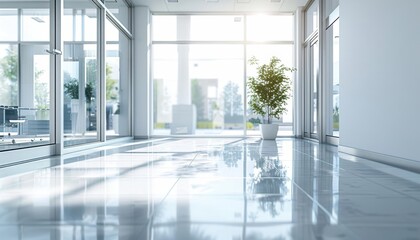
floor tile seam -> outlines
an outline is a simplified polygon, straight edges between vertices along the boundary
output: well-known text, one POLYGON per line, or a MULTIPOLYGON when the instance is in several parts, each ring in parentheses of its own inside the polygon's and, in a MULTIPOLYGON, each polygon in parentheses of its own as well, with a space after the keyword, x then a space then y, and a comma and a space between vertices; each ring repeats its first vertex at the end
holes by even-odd
MULTIPOLYGON (((185 197, 194 198, 227 198, 231 199, 242 198, 244 197, 244 193, 242 193, 238 192, 239 193, 223 193, 217 194, 201 193, 193 194, 195 193, 183 194, 177 194, 177 197, 182 197, 187 198, 185 197)), ((246 199, 249 200, 258 199, 264 197, 284 197, 283 195, 279 194, 258 194, 246 193, 246 199)), ((284 202, 296 201, 292 198, 285 198, 281 200, 284 202)))
MULTIPOLYGON (((139 165, 138 165, 133 168, 127 169, 121 173, 121 172, 114 174, 116 175, 107 176, 107 178, 112 179, 118 179, 121 175, 122 174, 126 174, 132 172, 137 169, 141 167, 145 167, 143 165, 147 166, 148 164, 149 163, 144 163, 139 165)), ((87 187, 92 187, 96 186, 102 182, 103 178, 93 178, 94 181, 88 183, 89 186, 87 187)), ((70 193, 67 194, 71 195, 77 193, 77 192, 82 190, 86 187, 84 186, 82 187, 76 187, 72 189, 70 193)), ((178 178, 176 182, 178 182, 179 178, 178 178)), ((154 160, 157 161, 161 161, 159 160, 154 160)), ((170 191, 172 189, 171 187, 170 191)))
MULTIPOLYGON (((176 177, 178 178, 173 178, 177 180, 175 182, 169 190, 165 195, 164 198, 157 204, 159 205, 163 202, 175 186, 177 184, 181 177, 176 177)), ((191 160, 189 166, 195 158, 200 154, 198 153, 196 153, 195 157, 191 160)), ((77 189, 72 189, 72 191, 76 190, 77 189)), ((154 213, 155 212, 152 212, 152 216, 154 213)), ((56 197, 58 196, 53 196, 56 197)))
MULTIPOLYGON (((177 179, 170 189, 169 190, 161 200, 157 203, 156 207, 154 207, 150 215, 150 216, 147 217, 147 222, 144 224, 150 225, 148 224, 153 224, 154 218, 155 218, 155 214, 157 210, 163 203, 168 197, 171 192, 179 181, 180 181, 181 177, 177 177, 177 179)), ((196 154, 194 157, 187 166, 191 166, 191 165, 194 160, 200 153, 196 153, 196 154)))
MULTIPOLYGON (((293 149, 294 151, 306 156, 313 158, 315 160, 322 162, 331 166, 335 166, 334 165, 321 159, 317 157, 307 153, 299 150, 297 149, 293 149)), ((347 170, 340 167, 339 168, 339 169, 347 171, 347 170)))
POLYGON ((335 224, 331 224, 330 222, 330 225, 340 225, 344 227, 346 231, 349 231, 352 235, 356 236, 358 240, 359 240, 363 239, 357 234, 353 231, 347 227, 347 225, 340 222, 330 213, 329 213, 327 209, 325 208, 317 201, 312 197, 296 183, 293 181, 291 182, 301 191, 313 202, 326 214, 332 219, 337 223, 335 224))
MULTIPOLYGON (((145 225, 149 221, 141 222, 123 223, 109 222, 89 223, 78 221, 80 222, 65 221, 57 220, 59 221, 41 222, 21 222, 4 224, 0 224, 0 228, 5 227, 15 227, 19 226, 36 227, 73 227, 78 226, 93 227, 104 226, 110 227, 133 226, 145 225)), ((307 222, 299 223, 295 221, 283 221, 280 220, 276 221, 247 221, 244 225, 251 226, 267 226, 290 225, 313 225, 313 222, 307 222)), ((186 223, 199 224, 220 225, 243 226, 244 224, 243 219, 237 222, 233 221, 196 221, 174 220, 173 224, 186 223)), ((332 226, 339 225, 355 227, 373 227, 377 226, 379 227, 383 226, 390 227, 399 227, 404 226, 411 227, 415 226, 420 229, 417 225, 413 225, 401 224, 401 226, 395 226, 395 224, 344 224, 327 224, 332 226)), ((157 222, 154 219, 154 226, 159 226, 172 225, 172 223, 167 223, 157 222)))
MULTIPOLYGON (((245 225, 249 227, 253 227, 258 226, 258 227, 267 226, 289 225, 296 225, 296 223, 292 221, 272 221, 268 222, 264 221, 260 222, 253 222, 247 221, 246 223, 242 222, 245 221, 242 219, 241 221, 233 222, 235 221, 229 222, 225 220, 223 221, 206 221, 184 220, 178 221, 180 220, 173 220, 175 221, 169 223, 165 222, 157 222, 155 221, 153 225, 156 227, 169 226, 180 224, 201 225, 199 224, 212 225, 233 226, 243 227, 245 225)), ((309 224, 301 224, 304 225, 312 225, 308 223, 309 224)))
MULTIPOLYGON (((302 154, 310 157, 314 159, 315 160, 317 160, 332 166, 334 165, 321 159, 317 157, 302 151, 295 148, 294 150, 302 154)), ((339 169, 345 171, 350 174, 354 176, 359 178, 368 179, 359 175, 357 171, 350 170, 340 167, 339 168, 339 169)), ((384 164, 381 164, 387 167, 392 167, 390 168, 394 167, 389 165, 384 164)), ((371 161, 371 160, 364 158, 360 158, 363 159, 365 161, 371 161)), ((362 163, 356 162, 354 163, 359 165, 362 163)), ((340 159, 345 159, 343 160, 350 161, 348 160, 340 157, 340 159)), ((392 176, 395 177, 397 176, 392 176)))
MULTIPOLYGON (((72 163, 93 160, 91 159, 82 159, 75 161, 66 162, 66 160, 73 158, 95 154, 100 154, 98 153, 105 150, 86 150, 86 152, 84 151, 73 153, 68 155, 60 156, 56 156, 42 157, 21 162, 19 164, 1 165, 0 169, 6 169, 9 167, 14 167, 25 164, 30 164, 35 162, 44 161, 63 161, 63 163, 58 163, 53 166, 47 166, 37 169, 33 170, 29 170, 19 173, 15 175, 9 175, 4 177, 13 177, 28 174, 47 169, 57 168, 57 167, 72 163)), ((107 150, 110 153, 106 156, 111 156, 117 153, 127 153, 125 152, 120 152, 120 148, 127 147, 125 146, 116 146, 111 149, 107 150)), ((143 142, 139 144, 133 143, 133 145, 146 145, 154 142, 143 142)), ((157 140, 157 142, 171 141, 173 139, 169 139, 157 140)))
POLYGON ((296 187, 304 194, 313 202, 326 214, 332 219, 334 219, 334 221, 337 221, 337 219, 321 204, 317 201, 308 193, 296 183, 296 182, 292 180, 293 185, 296 187))
POLYGON ((133 152, 122 152, 125 153, 128 155, 140 155, 153 154, 167 156, 172 156, 170 155, 165 155, 168 154, 194 154, 198 152, 202 152, 199 150, 195 150, 197 151, 146 151, 142 152, 144 151, 137 152, 139 151, 133 152))
MULTIPOLYGON (((174 184, 172 186, 162 199, 159 202, 156 206, 156 208, 153 208, 153 209, 150 216, 149 215, 148 220, 147 222, 153 221, 156 210, 156 209, 160 207, 160 206, 167 198, 176 185, 180 180, 183 177, 178 177, 174 184)), ((190 162, 188 166, 192 166, 191 165, 194 160, 194 159, 201 153, 197 152, 193 159, 190 162)))
POLYGON ((146 224, 147 222, 143 223, 125 224, 114 223, 102 222, 89 223, 81 222, 73 222, 75 223, 60 220, 59 221, 43 222, 21 222, 13 224, 0 224, 0 228, 5 227, 16 227, 14 226, 21 227, 58 227, 76 227, 80 226, 89 227, 108 226, 112 227, 125 226, 138 226, 138 224, 146 224))
MULTIPOLYGON (((315 160, 322 162, 331 166, 334 167, 334 165, 319 158, 311 155, 307 153, 300 151, 296 149, 293 149, 297 152, 310 157, 314 159, 315 160)), ((361 178, 357 174, 350 170, 344 169, 346 168, 339 167, 339 169, 345 171, 345 172, 350 174, 354 176, 355 177, 361 178)))
POLYGON ((243 144, 245 144, 245 142, 244 141, 248 138, 246 137, 241 137, 243 138, 239 138, 239 139, 232 142, 227 143, 225 144, 221 144, 224 146, 228 146, 239 143, 240 142, 244 142, 243 144))
POLYGON ((340 222, 338 223, 344 225, 347 227, 392 227, 405 227, 410 228, 414 227, 419 230, 420 230, 420 227, 418 223, 408 222, 386 222, 376 223, 362 222, 358 221, 356 222, 340 222))
POLYGON ((196 152, 194 157, 190 160, 188 165, 186 166, 190 167, 195 159, 203 152, 199 151, 197 152, 196 152))
POLYGON ((359 177, 363 179, 364 181, 369 182, 382 187, 385 189, 389 190, 393 193, 395 193, 403 195, 406 197, 411 198, 409 199, 415 200, 420 202, 420 199, 417 198, 406 193, 402 192, 397 189, 392 188, 382 183, 374 181, 370 178, 367 178, 359 176, 356 174, 352 174, 359 177))
POLYGON ((178 182, 181 179, 179 178, 178 178, 169 190, 164 196, 156 205, 156 207, 154 207, 150 215, 150 216, 147 217, 147 223, 153 220, 156 210, 156 209, 160 207, 164 201, 165 200, 166 200, 172 190, 178 182))
MULTIPOLYGON (((98 148, 100 149, 89 149, 72 153, 66 154, 68 155, 58 156, 61 157, 65 157, 63 160, 69 159, 77 157, 90 155, 94 154, 98 154, 101 152, 105 151, 108 153, 105 155, 113 155, 116 153, 126 153, 128 152, 123 149, 126 148, 131 148, 136 147, 133 149, 138 149, 139 147, 144 145, 146 146, 150 144, 154 144, 158 145, 163 144, 170 142, 174 142, 175 140, 176 139, 166 138, 163 138, 159 139, 151 139, 143 141, 139 141, 133 140, 125 143, 115 144, 116 145, 102 146, 98 148), (104 147, 109 149, 103 149, 104 147)), ((154 146, 156 145, 151 145, 154 146)))

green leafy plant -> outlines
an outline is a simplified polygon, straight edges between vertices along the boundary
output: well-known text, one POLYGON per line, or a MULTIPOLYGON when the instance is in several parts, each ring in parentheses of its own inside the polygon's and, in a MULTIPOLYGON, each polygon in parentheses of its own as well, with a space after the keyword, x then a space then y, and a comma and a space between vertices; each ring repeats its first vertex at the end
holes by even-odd
POLYGON ((280 118, 283 113, 286 112, 286 104, 291 95, 290 93, 291 87, 290 79, 286 73, 295 71, 294 68, 287 67, 283 64, 282 64, 280 59, 276 57, 271 58, 268 64, 264 64, 260 65, 258 60, 253 56, 249 61, 251 65, 256 66, 257 72, 257 76, 249 77, 247 82, 249 101, 249 105, 254 114, 261 115, 264 123, 271 123, 273 118, 280 118))
MULTIPOLYGON (((73 78, 71 80, 64 84, 64 92, 72 99, 79 99, 79 83, 77 79, 73 78)), ((86 102, 89 103, 92 101, 94 89, 94 86, 92 82, 89 82, 86 84, 85 91, 86 102)))
POLYGON ((119 115, 120 113, 120 105, 118 102, 117 107, 114 113, 115 115, 119 115))
POLYGON ((2 58, 0 58, 0 103, 3 105, 18 105, 19 92, 18 73, 18 52, 17 45, 10 45, 4 49, 6 55, 2 58))
POLYGON ((106 100, 118 100, 118 84, 116 79, 112 79, 111 77, 112 73, 112 68, 110 65, 106 64, 106 100))
POLYGON ((79 84, 77 79, 73 78, 68 82, 64 84, 64 90, 65 94, 66 94, 72 99, 79 99, 79 84))

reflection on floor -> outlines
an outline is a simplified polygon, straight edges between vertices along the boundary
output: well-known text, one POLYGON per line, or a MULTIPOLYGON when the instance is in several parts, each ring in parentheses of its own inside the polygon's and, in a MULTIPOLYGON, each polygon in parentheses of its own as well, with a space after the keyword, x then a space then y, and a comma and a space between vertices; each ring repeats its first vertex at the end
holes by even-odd
POLYGON ((148 240, 189 239, 320 239, 420 239, 420 175, 346 155, 338 155, 336 147, 295 139, 278 139, 274 141, 261 141, 257 139, 226 138, 222 139, 186 139, 160 140, 150 143, 134 142, 106 148, 84 155, 61 158, 56 157, 18 166, 0 169, 0 239, 144 239, 148 240))

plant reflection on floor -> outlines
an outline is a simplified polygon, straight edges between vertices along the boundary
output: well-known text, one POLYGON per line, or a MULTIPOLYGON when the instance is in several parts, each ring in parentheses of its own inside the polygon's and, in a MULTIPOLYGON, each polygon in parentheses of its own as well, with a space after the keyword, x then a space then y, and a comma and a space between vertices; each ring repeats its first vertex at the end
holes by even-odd
POLYGON ((273 218, 281 213, 277 208, 277 203, 280 203, 280 207, 282 207, 284 201, 283 197, 287 195, 288 191, 286 184, 287 179, 286 176, 286 171, 278 158, 277 154, 264 155, 251 150, 250 155, 252 161, 255 161, 255 165, 253 170, 250 174, 249 192, 253 194, 253 199, 258 198, 260 208, 265 212, 269 212, 273 218))
POLYGON ((226 146, 226 144, 223 148, 222 152, 223 156, 223 159, 226 165, 226 166, 231 167, 237 168, 238 166, 238 161, 243 159, 243 146, 241 145, 230 145, 226 146))
POLYGON ((182 239, 189 240, 187 239, 206 240, 213 240, 214 238, 210 235, 209 235, 203 230, 198 227, 192 227, 186 224, 178 224, 173 227, 169 227, 161 229, 158 229, 158 231, 155 231, 154 234, 153 239, 157 240, 178 239, 182 239))

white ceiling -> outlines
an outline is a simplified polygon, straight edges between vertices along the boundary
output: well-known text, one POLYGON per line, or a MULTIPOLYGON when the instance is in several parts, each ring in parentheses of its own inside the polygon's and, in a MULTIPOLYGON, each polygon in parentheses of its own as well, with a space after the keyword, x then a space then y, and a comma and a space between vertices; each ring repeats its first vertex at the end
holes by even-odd
POLYGON ((211 12, 209 13, 218 12, 222 13, 224 12, 228 13, 237 12, 288 12, 295 11, 300 6, 304 6, 309 0, 178 0, 178 3, 173 3, 166 0, 130 0, 136 6, 148 6, 152 12, 186 12, 190 13, 199 12, 211 12))

